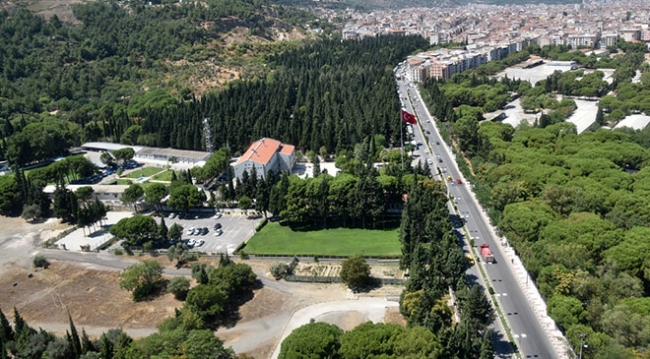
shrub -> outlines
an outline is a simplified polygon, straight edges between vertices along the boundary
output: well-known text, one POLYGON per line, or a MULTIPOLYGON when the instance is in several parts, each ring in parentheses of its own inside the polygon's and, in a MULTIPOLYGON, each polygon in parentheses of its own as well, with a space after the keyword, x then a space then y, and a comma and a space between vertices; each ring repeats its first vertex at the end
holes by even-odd
POLYGON ((47 269, 49 265, 49 263, 45 257, 38 255, 36 256, 35 256, 33 260, 33 264, 35 268, 43 268, 47 269))
POLYGON ((114 255, 123 255, 124 253, 124 251, 123 250, 119 248, 115 248, 114 251, 114 255))
POLYGON ((169 282, 167 286, 167 291, 173 294, 176 299, 183 300, 185 299, 190 288, 190 281, 185 277, 181 276, 177 276, 172 278, 169 282))
POLYGON ((285 278, 290 272, 290 268, 289 267, 286 263, 282 262, 275 264, 271 266, 270 271, 274 278, 277 280, 285 278))
POLYGON ((266 218, 262 220, 255 229, 256 232, 258 232, 262 230, 264 226, 268 223, 268 218, 267 220, 266 218))
POLYGON ((368 280, 370 276, 370 268, 363 257, 359 255, 354 255, 343 261, 340 273, 340 276, 344 283, 350 288, 354 290, 362 288, 368 280))

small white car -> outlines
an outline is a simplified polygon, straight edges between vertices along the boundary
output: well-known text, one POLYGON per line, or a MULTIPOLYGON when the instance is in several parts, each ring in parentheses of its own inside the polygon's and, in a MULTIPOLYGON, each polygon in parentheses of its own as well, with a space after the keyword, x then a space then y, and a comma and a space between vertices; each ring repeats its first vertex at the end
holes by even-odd
POLYGON ((187 232, 188 235, 192 235, 195 229, 196 228, 192 227, 188 229, 187 232))
POLYGON ((202 246, 205 242, 203 239, 200 239, 195 242, 195 246, 198 247, 202 246))
POLYGON ((196 244, 196 240, 194 238, 190 238, 192 239, 189 239, 187 245, 188 243, 188 246, 192 247, 196 244))
POLYGON ((223 214, 221 212, 217 212, 214 216, 213 218, 217 219, 221 218, 223 214))
POLYGON ((216 229, 214 232, 214 236, 221 236, 223 234, 223 230, 221 229, 216 229))

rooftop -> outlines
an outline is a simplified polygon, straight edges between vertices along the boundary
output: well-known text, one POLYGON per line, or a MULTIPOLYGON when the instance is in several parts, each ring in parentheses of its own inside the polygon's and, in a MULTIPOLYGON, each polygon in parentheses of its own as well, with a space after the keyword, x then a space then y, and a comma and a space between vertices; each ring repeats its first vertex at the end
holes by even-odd
POLYGON ((198 151, 184 150, 169 148, 144 147, 136 154, 141 157, 144 156, 164 156, 168 158, 172 157, 183 158, 187 158, 192 159, 198 161, 205 160, 210 157, 211 154, 208 152, 198 151))
POLYGON ((631 128, 635 130, 642 130, 647 127, 650 122, 650 116, 637 114, 631 115, 626 117, 622 120, 614 127, 615 129, 625 127, 631 128))
POLYGON ((143 148, 142 146, 126 145, 107 142, 89 142, 81 145, 82 149, 96 149, 108 151, 112 151, 130 147, 137 153, 143 148))
POLYGON ((282 143, 276 140, 271 139, 267 138, 262 138, 262 139, 253 143, 248 149, 244 155, 239 158, 235 165, 237 165, 249 160, 257 163, 264 164, 268 164, 273 156, 281 147, 282 143))

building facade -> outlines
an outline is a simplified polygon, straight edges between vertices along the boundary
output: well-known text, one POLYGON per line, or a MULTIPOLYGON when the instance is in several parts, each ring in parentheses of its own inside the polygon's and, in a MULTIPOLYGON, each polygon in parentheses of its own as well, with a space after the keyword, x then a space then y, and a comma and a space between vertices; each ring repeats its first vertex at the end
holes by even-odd
POLYGON ((295 164, 295 147, 292 145, 284 144, 276 140, 267 138, 263 138, 258 141, 254 142, 243 155, 237 160, 233 166, 234 173, 237 178, 241 179, 244 172, 251 172, 254 167, 258 177, 265 178, 269 171, 272 170, 277 173, 283 171, 287 171, 291 172, 295 164))

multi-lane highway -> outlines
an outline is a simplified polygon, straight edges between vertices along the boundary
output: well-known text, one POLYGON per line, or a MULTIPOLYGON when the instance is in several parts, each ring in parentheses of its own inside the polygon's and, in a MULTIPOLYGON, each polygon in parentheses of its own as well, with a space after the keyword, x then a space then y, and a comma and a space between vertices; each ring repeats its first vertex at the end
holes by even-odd
MULTIPOLYGON (((465 182, 456 164, 452 153, 443 141, 418 92, 417 88, 404 78, 404 70, 398 67, 397 72, 401 80, 398 80, 398 90, 400 98, 406 110, 416 115, 422 128, 413 125, 416 141, 424 143, 418 151, 423 161, 429 161, 431 167, 438 171, 445 171, 439 178, 447 182, 449 194, 455 201, 458 213, 465 219, 465 226, 477 247, 484 243, 488 244, 494 253, 495 264, 479 262, 487 274, 489 284, 494 289, 496 299, 515 339, 515 342, 524 358, 554 358, 558 356, 547 334, 542 327, 522 288, 516 279, 510 259, 505 258, 497 248, 497 239, 480 206, 470 192, 470 184, 465 182), (446 181, 447 176, 451 176, 452 181, 446 181), (456 183, 456 179, 461 179, 461 184, 456 183)), ((509 357, 513 350, 507 343, 507 338, 497 322, 495 328, 500 339, 495 344, 496 355, 509 357)), ((474 265, 467 274, 474 277, 478 280, 480 274, 474 265)))

